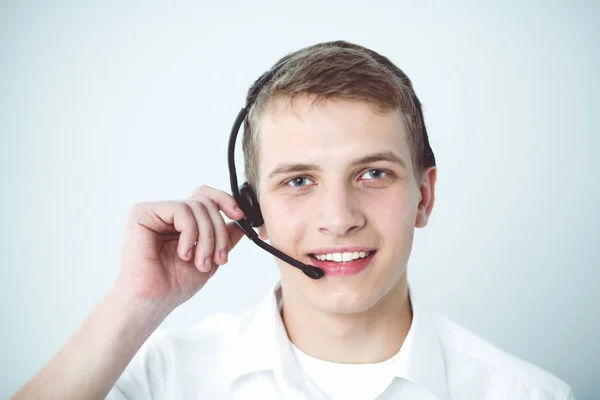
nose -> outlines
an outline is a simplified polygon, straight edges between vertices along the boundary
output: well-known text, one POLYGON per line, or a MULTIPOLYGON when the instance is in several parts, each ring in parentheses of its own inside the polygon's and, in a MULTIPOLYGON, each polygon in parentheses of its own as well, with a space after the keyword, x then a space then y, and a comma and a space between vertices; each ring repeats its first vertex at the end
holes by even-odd
POLYGON ((317 225, 319 231, 330 236, 339 237, 343 237, 361 229, 364 225, 366 220, 361 208, 359 199, 353 191, 353 189, 344 185, 337 185, 327 190, 322 189, 322 194, 318 200, 317 225))

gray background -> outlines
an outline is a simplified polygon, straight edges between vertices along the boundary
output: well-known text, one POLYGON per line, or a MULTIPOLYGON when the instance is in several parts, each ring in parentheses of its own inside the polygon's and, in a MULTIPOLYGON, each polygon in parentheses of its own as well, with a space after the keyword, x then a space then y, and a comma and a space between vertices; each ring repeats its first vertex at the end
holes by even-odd
MULTIPOLYGON (((186 198, 200 183, 227 190, 226 147, 229 130, 250 84, 279 57, 298 48, 326 40, 343 39, 365 45, 389 57, 410 76, 425 107, 425 118, 439 165, 437 199, 430 225, 417 233, 408 273, 413 286, 426 294, 443 312, 498 346, 553 373, 572 385, 581 399, 600 398, 600 324, 598 316, 600 257, 598 253, 600 171, 592 156, 599 146, 600 78, 600 8, 598 2, 419 2, 381 1, 317 2, 162 2, 13 2, 0 2, 0 322, 0 398, 8 397, 43 365, 70 336, 115 279, 126 212, 135 202, 186 198)), ((174 312, 163 327, 183 327, 215 312, 239 312, 259 300, 278 277, 274 261, 246 240, 231 254, 231 260, 197 296, 174 312)))

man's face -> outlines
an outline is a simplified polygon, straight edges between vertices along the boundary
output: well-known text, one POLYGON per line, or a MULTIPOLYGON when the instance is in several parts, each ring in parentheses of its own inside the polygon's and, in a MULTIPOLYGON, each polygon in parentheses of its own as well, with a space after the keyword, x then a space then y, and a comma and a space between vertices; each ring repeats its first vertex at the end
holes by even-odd
POLYGON ((318 281, 308 278, 299 270, 277 259, 285 292, 313 308, 336 314, 356 313, 369 309, 393 289, 404 282, 407 262, 411 251, 415 226, 425 226, 430 207, 419 208, 424 188, 415 180, 403 119, 398 111, 379 114, 367 103, 347 100, 329 100, 319 105, 311 105, 308 98, 298 97, 293 103, 278 101, 261 115, 259 143, 260 158, 258 191, 264 220, 263 237, 268 237, 272 245, 304 263, 322 267, 327 275, 318 281), (359 260, 338 263, 345 253, 345 259, 358 256, 359 260))

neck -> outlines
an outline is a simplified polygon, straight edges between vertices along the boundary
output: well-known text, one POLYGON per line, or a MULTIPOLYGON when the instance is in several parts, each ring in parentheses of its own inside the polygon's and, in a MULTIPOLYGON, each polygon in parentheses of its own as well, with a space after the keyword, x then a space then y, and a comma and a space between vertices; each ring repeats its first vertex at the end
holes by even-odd
POLYGON ((303 301, 299 301, 292 296, 287 297, 284 286, 282 290, 284 304, 282 316, 290 340, 303 352, 317 358, 333 362, 351 364, 361 364, 381 362, 391 358, 400 350, 412 323, 412 313, 405 274, 403 278, 371 308, 362 312, 349 314, 333 314, 311 307, 303 301))

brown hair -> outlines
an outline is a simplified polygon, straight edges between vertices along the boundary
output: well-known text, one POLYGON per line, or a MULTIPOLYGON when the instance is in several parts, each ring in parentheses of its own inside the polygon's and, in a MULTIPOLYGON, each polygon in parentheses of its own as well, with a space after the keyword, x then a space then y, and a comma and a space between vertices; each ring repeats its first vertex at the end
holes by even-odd
MULTIPOLYGON (((289 54, 279 60, 275 65, 287 61, 263 87, 257 95, 244 122, 243 149, 247 182, 258 191, 259 176, 258 169, 259 159, 258 142, 259 118, 264 109, 276 100, 285 99, 293 100, 297 95, 308 95, 316 102, 337 99, 360 100, 372 104, 378 112, 398 110, 403 114, 408 134, 408 138, 415 175, 419 182, 424 171, 435 164, 435 159, 429 143, 422 112, 421 104, 415 93, 409 78, 387 58, 367 48, 343 41, 335 41, 313 45, 289 54)), ((248 100, 256 85, 258 81, 248 90, 248 100)))

